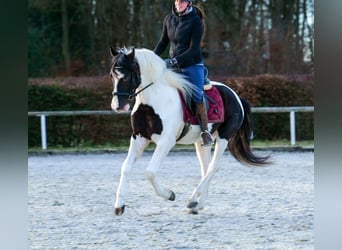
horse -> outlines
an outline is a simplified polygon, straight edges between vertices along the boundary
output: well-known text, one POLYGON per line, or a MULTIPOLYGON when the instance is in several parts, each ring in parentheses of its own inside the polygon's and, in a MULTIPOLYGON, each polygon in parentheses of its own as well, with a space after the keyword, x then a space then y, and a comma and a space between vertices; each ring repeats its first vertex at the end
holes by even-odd
POLYGON ((127 180, 131 172, 132 167, 150 142, 156 143, 155 149, 144 173, 146 177, 153 187, 157 195, 171 201, 176 199, 175 193, 161 183, 156 173, 169 152, 177 144, 194 144, 201 169, 201 180, 192 193, 187 204, 190 213, 197 214, 199 210, 203 209, 206 201, 210 182, 220 167, 218 162, 224 151, 228 148, 232 155, 241 163, 248 166, 262 166, 268 164, 268 156, 257 156, 251 151, 250 144, 253 134, 253 124, 251 110, 247 101, 240 97, 230 88, 225 84, 210 80, 211 85, 218 90, 224 104, 223 121, 209 122, 208 127, 215 141, 213 154, 210 147, 201 147, 200 129, 199 125, 187 123, 184 119, 184 113, 182 105, 182 98, 186 99, 191 98, 191 93, 196 90, 184 75, 167 68, 163 59, 147 48, 116 48, 110 47, 111 62, 110 75, 113 85, 113 95, 111 103, 112 110, 119 112, 130 112, 132 132, 128 153, 121 167, 121 174, 116 196, 114 212, 118 216, 123 215, 125 208, 125 195, 127 191, 127 180))

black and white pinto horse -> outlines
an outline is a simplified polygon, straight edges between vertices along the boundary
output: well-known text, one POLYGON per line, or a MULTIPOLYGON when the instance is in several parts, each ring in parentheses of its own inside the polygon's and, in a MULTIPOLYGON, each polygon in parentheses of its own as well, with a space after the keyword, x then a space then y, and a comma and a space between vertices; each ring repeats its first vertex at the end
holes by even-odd
POLYGON ((215 140, 215 148, 212 156, 211 147, 201 147, 200 129, 199 125, 186 124, 183 119, 183 110, 180 97, 180 92, 185 98, 194 90, 193 86, 184 76, 166 68, 164 60, 148 49, 128 49, 124 48, 116 49, 111 48, 112 63, 110 74, 114 87, 111 108, 118 112, 126 112, 130 110, 131 100, 136 99, 131 112, 131 118, 132 134, 128 154, 121 167, 121 176, 116 195, 115 208, 115 214, 120 215, 124 213, 125 203, 124 199, 127 189, 127 181, 133 165, 142 154, 147 145, 152 141, 156 146, 151 159, 145 171, 145 175, 152 185, 157 195, 171 201, 175 200, 175 193, 163 185, 157 175, 158 170, 168 153, 177 144, 190 144, 194 143, 201 168, 201 181, 190 196, 187 206, 194 215, 204 207, 210 182, 214 174, 219 168, 218 161, 228 146, 231 153, 238 161, 246 165, 260 166, 266 164, 268 157, 258 157, 251 152, 250 141, 252 134, 252 118, 249 104, 238 96, 232 89, 221 83, 211 81, 212 85, 218 89, 224 103, 224 122, 208 123, 209 129, 215 140), (187 131, 184 135, 184 127, 187 127, 187 131))

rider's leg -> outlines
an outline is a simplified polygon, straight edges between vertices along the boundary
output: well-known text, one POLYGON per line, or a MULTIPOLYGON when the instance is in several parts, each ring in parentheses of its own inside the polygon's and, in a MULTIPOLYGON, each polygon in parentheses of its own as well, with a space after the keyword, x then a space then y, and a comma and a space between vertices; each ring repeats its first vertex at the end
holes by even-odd
POLYGON ((201 137, 203 142, 202 146, 211 146, 214 142, 212 137, 209 131, 208 130, 208 119, 207 115, 206 106, 203 100, 199 103, 196 103, 196 117, 198 120, 200 125, 201 131, 201 137))
POLYGON ((192 98, 195 105, 195 115, 199 122, 201 130, 201 135, 203 143, 202 146, 210 146, 214 143, 211 135, 208 129, 208 120, 206 106, 204 102, 203 95, 204 73, 204 67, 203 63, 201 63, 182 69, 182 72, 189 77, 189 79, 196 87, 198 91, 194 91, 192 98))

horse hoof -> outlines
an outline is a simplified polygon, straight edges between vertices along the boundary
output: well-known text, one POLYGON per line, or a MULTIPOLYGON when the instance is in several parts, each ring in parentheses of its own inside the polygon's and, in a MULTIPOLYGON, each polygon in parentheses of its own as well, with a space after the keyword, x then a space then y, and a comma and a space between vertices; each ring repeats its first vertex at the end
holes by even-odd
POLYGON ((187 208, 191 209, 196 207, 198 204, 198 202, 189 202, 187 206, 187 208))
POLYGON ((125 205, 121 206, 123 207, 115 208, 115 213, 118 217, 119 216, 123 214, 125 209, 125 205))
POLYGON ((198 210, 191 209, 189 212, 191 214, 197 215, 198 214, 198 210))
POLYGON ((169 198, 170 201, 174 201, 175 199, 175 194, 172 190, 171 193, 171 194, 169 198))

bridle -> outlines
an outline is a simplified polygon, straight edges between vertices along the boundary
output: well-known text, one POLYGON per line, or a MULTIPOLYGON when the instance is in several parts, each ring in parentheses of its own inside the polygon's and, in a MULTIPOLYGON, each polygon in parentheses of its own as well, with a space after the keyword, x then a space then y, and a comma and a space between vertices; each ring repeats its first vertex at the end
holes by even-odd
MULTIPOLYGON (((129 101, 130 101, 136 97, 136 96, 147 88, 154 84, 152 82, 143 88, 136 92, 137 89, 141 83, 141 78, 139 65, 135 59, 132 64, 130 66, 130 78, 135 80, 133 85, 131 80, 128 92, 112 92, 113 96, 127 96, 129 101)), ((124 68, 123 66, 115 66, 114 64, 113 69, 117 69, 124 68)))

